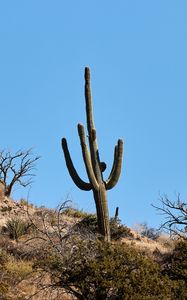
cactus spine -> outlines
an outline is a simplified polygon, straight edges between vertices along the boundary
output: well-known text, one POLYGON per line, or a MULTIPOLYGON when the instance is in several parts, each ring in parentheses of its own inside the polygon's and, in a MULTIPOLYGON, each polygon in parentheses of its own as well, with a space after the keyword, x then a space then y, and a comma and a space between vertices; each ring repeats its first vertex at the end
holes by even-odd
POLYGON ((96 207, 97 217, 99 232, 104 236, 104 240, 110 242, 110 237, 109 216, 108 211, 107 196, 106 191, 113 188, 116 184, 120 176, 122 164, 123 144, 123 140, 119 139, 114 151, 114 159, 112 169, 108 178, 106 181, 103 178, 103 173, 106 169, 106 165, 104 162, 100 162, 99 152, 97 142, 96 134, 96 130, 94 124, 93 114, 92 107, 92 98, 90 84, 90 70, 87 66, 85 69, 85 91, 86 111, 89 149, 87 145, 85 132, 83 124, 78 124, 78 133, 79 135, 83 158, 89 182, 83 181, 79 176, 73 164, 68 147, 67 142, 65 138, 62 139, 62 147, 67 167, 70 175, 75 184, 81 189, 87 191, 91 191, 92 189, 96 207))

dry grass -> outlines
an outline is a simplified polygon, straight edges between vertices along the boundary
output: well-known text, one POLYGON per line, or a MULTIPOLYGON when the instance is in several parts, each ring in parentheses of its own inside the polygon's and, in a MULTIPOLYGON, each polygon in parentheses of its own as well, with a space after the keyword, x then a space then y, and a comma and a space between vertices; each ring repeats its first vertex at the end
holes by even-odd
POLYGON ((21 280, 26 278, 28 275, 32 273, 32 265, 33 265, 31 261, 18 260, 10 256, 10 257, 6 264, 5 263, 5 268, 8 273, 13 275, 16 276, 21 279, 21 280))
POLYGON ((154 255, 157 256, 158 254, 162 255, 167 253, 171 253, 173 251, 175 244, 175 240, 173 240, 167 235, 161 234, 157 239, 153 240, 146 237, 143 237, 135 231, 131 230, 132 234, 133 234, 133 238, 123 238, 121 242, 124 243, 137 247, 138 249, 148 255, 153 257, 154 255))

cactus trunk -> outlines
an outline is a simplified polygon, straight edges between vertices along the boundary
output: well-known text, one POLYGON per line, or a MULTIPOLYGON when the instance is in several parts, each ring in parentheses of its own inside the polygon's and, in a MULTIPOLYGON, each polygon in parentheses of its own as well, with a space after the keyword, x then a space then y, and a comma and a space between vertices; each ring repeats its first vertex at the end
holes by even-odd
POLYGON ((108 211, 107 196, 105 186, 102 184, 98 191, 93 191, 95 203, 96 203, 97 219, 99 231, 104 237, 104 240, 109 242, 110 240, 110 235, 109 216, 108 211))
POLYGON ((118 140, 118 143, 115 148, 114 155, 114 160, 112 169, 108 179, 105 182, 103 178, 103 173, 106 169, 106 165, 104 162, 100 162, 99 152, 97 143, 96 130, 94 124, 93 112, 92 107, 92 98, 90 84, 90 72, 89 68, 85 68, 85 94, 86 106, 87 128, 88 132, 89 150, 88 148, 83 124, 78 124, 78 130, 82 152, 83 158, 85 165, 89 181, 89 183, 84 182, 78 175, 71 159, 71 158, 65 137, 62 140, 62 146, 68 170, 74 182, 80 189, 85 190, 92 190, 93 192, 96 208, 98 225, 99 231, 103 236, 105 241, 110 242, 110 232, 109 219, 107 199, 107 195, 106 190, 113 188, 116 184, 119 178, 122 164, 123 142, 122 140, 118 140))

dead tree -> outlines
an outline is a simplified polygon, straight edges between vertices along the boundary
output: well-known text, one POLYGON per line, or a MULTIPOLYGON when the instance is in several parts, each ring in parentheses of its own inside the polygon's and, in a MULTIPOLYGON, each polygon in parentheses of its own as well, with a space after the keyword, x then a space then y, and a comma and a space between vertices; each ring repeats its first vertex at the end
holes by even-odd
POLYGON ((36 162, 39 158, 39 156, 32 158, 32 153, 31 149, 27 150, 20 150, 13 154, 11 152, 3 150, 0 150, 0 185, 3 189, 3 192, 5 196, 9 197, 11 195, 13 187, 16 185, 20 185, 24 187, 28 186, 32 183, 32 179, 34 175, 33 172, 35 165, 36 162))
POLYGON ((165 216, 165 221, 161 224, 160 229, 164 229, 173 235, 183 237, 181 238, 187 239, 187 202, 182 201, 180 197, 180 194, 177 195, 177 199, 176 201, 172 201, 168 199, 167 195, 160 197, 161 205, 163 206, 159 207, 153 205, 159 212, 165 216))

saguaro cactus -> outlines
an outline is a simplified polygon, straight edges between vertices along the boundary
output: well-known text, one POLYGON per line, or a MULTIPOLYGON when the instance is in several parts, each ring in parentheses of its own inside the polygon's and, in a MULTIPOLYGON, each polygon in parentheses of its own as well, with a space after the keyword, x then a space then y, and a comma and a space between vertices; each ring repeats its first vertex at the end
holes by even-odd
POLYGON ((82 124, 78 124, 78 130, 82 152, 83 158, 88 176, 89 182, 83 181, 79 176, 73 164, 68 147, 67 142, 65 138, 62 139, 62 147, 67 167, 70 175, 75 184, 81 189, 87 191, 91 191, 92 189, 96 207, 97 217, 99 232, 104 236, 104 240, 110 242, 110 237, 109 216, 108 211, 107 196, 106 191, 112 189, 116 184, 120 176, 122 163, 123 144, 123 140, 119 139, 114 151, 114 159, 112 169, 108 178, 106 181, 103 178, 103 173, 106 169, 106 165, 104 162, 100 162, 99 152, 97 143, 96 134, 96 130, 94 124, 93 114, 92 107, 92 100, 90 84, 90 70, 87 66, 85 69, 85 95, 86 107, 87 127, 88 133, 89 149, 86 142, 86 137, 84 127, 82 124))

